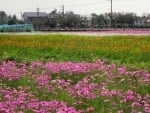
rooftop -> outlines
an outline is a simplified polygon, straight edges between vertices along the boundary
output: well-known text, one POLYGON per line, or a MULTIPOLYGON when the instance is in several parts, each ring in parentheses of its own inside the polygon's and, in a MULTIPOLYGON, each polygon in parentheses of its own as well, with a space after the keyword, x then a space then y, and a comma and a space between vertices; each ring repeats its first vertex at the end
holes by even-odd
POLYGON ((47 16, 46 12, 26 12, 22 15, 25 17, 46 17, 47 16))

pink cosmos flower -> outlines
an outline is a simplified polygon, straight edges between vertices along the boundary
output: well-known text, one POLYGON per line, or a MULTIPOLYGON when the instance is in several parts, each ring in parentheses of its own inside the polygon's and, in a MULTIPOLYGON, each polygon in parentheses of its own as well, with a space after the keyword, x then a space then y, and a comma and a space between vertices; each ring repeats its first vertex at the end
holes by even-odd
POLYGON ((85 110, 90 113, 94 111, 96 109, 92 107, 89 107, 85 110))
POLYGON ((125 74, 126 70, 126 68, 124 67, 120 67, 122 68, 118 68, 118 71, 119 75, 125 74))
POLYGON ((123 110, 120 110, 116 113, 123 113, 123 110))

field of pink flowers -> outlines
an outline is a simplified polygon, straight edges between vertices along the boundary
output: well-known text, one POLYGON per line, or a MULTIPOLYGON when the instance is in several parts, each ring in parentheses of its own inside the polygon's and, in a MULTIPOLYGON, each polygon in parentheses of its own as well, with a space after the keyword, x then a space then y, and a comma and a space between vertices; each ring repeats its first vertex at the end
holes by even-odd
POLYGON ((72 31, 58 32, 38 32, 32 33, 33 35, 36 34, 34 35, 39 34, 43 35, 48 34, 63 34, 67 35, 65 34, 72 35, 80 35, 95 36, 104 36, 111 35, 109 36, 116 35, 138 35, 136 36, 141 35, 150 35, 150 29, 115 29, 117 30, 113 29, 112 30, 110 29, 111 30, 108 29, 104 30, 106 29, 102 30, 90 30, 90 29, 87 31, 72 31))
MULTIPOLYGON (((56 34, 71 35, 76 35, 91 36, 105 36, 120 35, 133 35, 137 36, 142 35, 150 35, 150 29, 142 28, 144 29, 131 29, 125 28, 127 29, 100 29, 102 30, 98 29, 86 29, 85 32, 83 28, 80 32, 80 30, 76 30, 74 29, 71 31, 61 31, 61 29, 58 33, 58 31, 45 31, 43 32, 41 31, 42 32, 38 31, 34 32, 14 33, 12 34, 23 35, 43 35, 56 34)), ((10 33, 4 33, 2 34, 13 35, 10 33)))
POLYGON ((97 60, 90 63, 86 62, 80 62, 76 63, 72 62, 62 62, 58 63, 54 62, 22 62, 18 63, 13 61, 5 61, 1 62, 0 67, 0 113, 150 113, 150 73, 145 70, 140 70, 133 67, 127 68, 129 67, 123 66, 121 67, 113 63, 109 64, 102 60, 97 60))

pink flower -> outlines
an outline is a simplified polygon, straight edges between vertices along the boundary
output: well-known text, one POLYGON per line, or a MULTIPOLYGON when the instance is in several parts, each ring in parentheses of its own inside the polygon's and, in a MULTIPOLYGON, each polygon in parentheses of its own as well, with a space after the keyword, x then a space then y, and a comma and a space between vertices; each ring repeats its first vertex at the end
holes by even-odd
POLYGON ((19 111, 18 113, 25 113, 23 111, 19 111))
POLYGON ((131 96, 126 96, 126 101, 132 101, 136 98, 134 96, 130 95, 131 96))
POLYGON ((125 74, 126 70, 126 68, 124 67, 120 68, 118 68, 118 71, 119 75, 125 74))
POLYGON ((133 105, 131 106, 136 107, 140 107, 142 105, 138 102, 135 102, 131 104, 133 105))
POLYGON ((88 107, 86 110, 86 111, 91 113, 92 112, 96 109, 92 107, 88 107))
POLYGON ((123 110, 120 110, 116 113, 123 113, 123 110))

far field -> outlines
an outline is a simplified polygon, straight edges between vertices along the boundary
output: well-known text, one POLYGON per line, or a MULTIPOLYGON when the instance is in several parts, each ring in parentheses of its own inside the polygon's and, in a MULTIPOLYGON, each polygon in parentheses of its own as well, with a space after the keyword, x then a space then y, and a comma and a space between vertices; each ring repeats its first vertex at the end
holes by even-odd
POLYGON ((5 60, 26 61, 54 61, 58 62, 67 61, 71 61, 75 62, 84 61, 90 62, 97 59, 105 59, 109 62, 115 62, 119 64, 132 65, 142 68, 146 68, 150 70, 149 68, 150 66, 150 36, 104 36, 100 37, 88 36, 82 36, 60 35, 48 35, 44 36, 40 35, 29 36, 23 35, 25 36, 15 35, 0 35, 0 61, 5 60))

